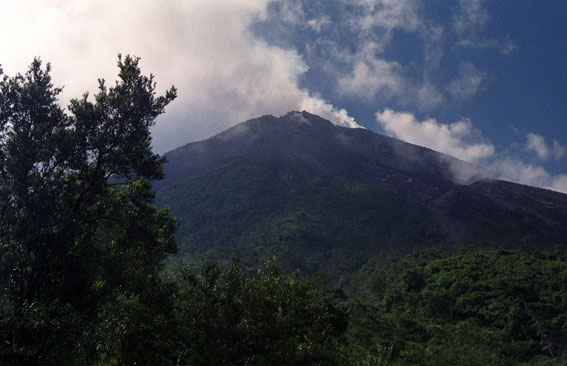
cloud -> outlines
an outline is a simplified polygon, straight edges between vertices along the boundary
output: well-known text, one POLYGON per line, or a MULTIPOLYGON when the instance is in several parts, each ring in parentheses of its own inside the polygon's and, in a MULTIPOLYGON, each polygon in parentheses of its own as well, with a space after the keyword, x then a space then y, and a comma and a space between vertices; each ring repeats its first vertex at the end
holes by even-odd
POLYGON ((420 12, 422 6, 420 0, 354 0, 321 1, 317 3, 301 0, 304 16, 296 19, 286 16, 286 3, 297 3, 297 0, 272 0, 266 19, 255 25, 255 32, 272 44, 292 44, 300 50, 305 61, 315 71, 309 71, 309 75, 317 75, 318 89, 326 92, 328 96, 337 100, 345 96, 361 98, 368 103, 374 102, 379 98, 399 98, 408 101, 422 103, 429 108, 434 104, 438 105, 438 92, 429 97, 422 93, 421 97, 417 97, 417 90, 423 85, 430 93, 436 89, 432 82, 425 83, 421 80, 414 82, 405 74, 407 67, 382 55, 391 44, 396 31, 412 33, 412 37, 417 36, 427 41, 427 63, 436 67, 442 54, 439 40, 443 37, 442 27, 429 25, 425 29, 420 12), (424 32, 417 31, 424 26, 424 32), (278 35, 273 35, 276 28, 278 35))
MULTIPOLYGON (((364 99, 368 102, 374 101, 377 96, 385 98, 405 97, 408 82, 403 75, 404 69, 399 63, 380 56, 391 43, 393 35, 396 30, 402 30, 406 32, 416 32, 423 24, 418 12, 421 6, 419 1, 413 0, 357 0, 352 3, 356 9, 345 16, 348 25, 347 29, 356 39, 354 51, 346 55, 342 54, 341 61, 347 63, 346 71, 338 72, 337 85, 336 89, 339 95, 346 95, 364 99)), ((431 29, 432 40, 438 38, 438 29, 431 29)), ((431 46, 430 53, 434 62, 434 51, 431 46)))
POLYGON ((526 151, 535 153, 536 157, 541 160, 546 160, 550 158, 554 158, 556 160, 560 160, 566 156, 567 156, 567 147, 560 144, 557 140, 553 140, 553 144, 551 145, 548 144, 543 136, 533 133, 529 133, 526 137, 526 142, 524 146, 524 150, 526 151))
POLYGON ((530 132, 527 136, 527 141, 525 145, 525 150, 527 151, 534 152, 538 158, 538 159, 545 160, 550 156, 550 150, 546 143, 544 138, 540 135, 535 134, 530 132))
POLYGON ((271 6, 278 9, 272 9, 272 11, 276 12, 282 21, 293 24, 298 24, 304 22, 304 11, 302 2, 299 0, 277 0, 269 2, 271 6))
POLYGON ((501 178, 535 186, 549 185, 550 177, 549 173, 542 167, 526 163, 518 159, 506 157, 498 160, 491 164, 491 168, 498 172, 501 178))
POLYGON ((489 21, 489 13, 484 8, 481 0, 460 0, 459 3, 460 11, 455 14, 453 18, 453 25, 457 33, 460 37, 464 37, 469 34, 477 32, 481 28, 489 21))
POLYGON ((357 17, 353 25, 365 31, 370 32, 375 31, 377 27, 387 31, 387 37, 391 36, 391 32, 397 28, 409 31, 415 31, 421 23, 420 17, 418 15, 419 2, 414 0, 358 0, 353 2, 363 8, 362 12, 363 16, 357 17))
POLYGON ((556 140, 554 140, 553 143, 553 153, 554 157, 556 160, 560 160, 567 156, 567 146, 562 145, 556 140))
POLYGON ((439 65, 444 54, 444 43, 445 31, 443 26, 439 25, 433 25, 429 23, 422 26, 419 32, 423 38, 424 46, 424 63, 426 72, 431 72, 438 68, 439 65))
POLYGON ((452 15, 447 19, 440 19, 437 13, 439 5, 420 0, 336 0, 332 1, 286 0, 272 0, 267 17, 255 25, 256 34, 271 44, 282 45, 294 45, 310 69, 300 81, 311 85, 332 101, 348 97, 347 103, 355 100, 373 108, 390 106, 423 112, 431 112, 439 108, 446 110, 453 104, 461 104, 467 102, 484 90, 490 78, 488 72, 479 69, 468 60, 469 53, 456 52, 446 55, 448 40, 454 39, 460 47, 493 48, 502 48, 501 52, 510 53, 515 47, 514 43, 482 38, 483 32, 491 17, 481 0, 459 1, 456 6, 447 5, 452 15), (455 76, 447 74, 453 72, 446 64, 453 61, 462 62, 455 76), (287 15, 287 9, 298 8, 301 16, 293 17, 287 15))
POLYGON ((490 19, 490 14, 484 7, 483 0, 459 0, 459 11, 453 17, 453 27, 457 34, 458 40, 455 46, 470 48, 484 48, 495 49, 503 55, 508 55, 518 48, 516 44, 510 40, 506 40, 486 39, 481 36, 482 32, 490 19))
POLYGON ((320 18, 318 18, 310 19, 307 23, 315 32, 319 33, 325 27, 326 27, 331 24, 331 22, 328 17, 324 16, 320 18))
POLYGON ((422 85, 416 88, 417 92, 416 96, 417 98, 417 104, 421 109, 426 110, 430 110, 442 104, 444 100, 443 96, 431 82, 425 81, 422 85))
POLYGON ((500 41, 493 39, 462 39, 456 43, 456 46, 461 47, 467 48, 486 49, 492 49, 496 50, 505 56, 508 55, 517 49, 518 47, 513 41, 509 40, 500 41))
MULTIPOLYGON (((355 54, 343 53, 338 55, 351 66, 344 72, 337 71, 336 93, 340 96, 345 96, 360 99, 369 104, 379 102, 393 101, 405 105, 410 105, 426 111, 438 107, 445 99, 442 93, 438 90, 436 85, 428 79, 426 74, 423 80, 414 80, 407 75, 407 68, 395 61, 390 61, 380 56, 380 46, 372 41, 367 41, 355 54)), ((425 52, 432 57, 425 57, 433 65, 436 61, 433 49, 425 52)))
MULTIPOLYGON (((173 84, 179 89, 179 98, 170 105, 153 130, 156 151, 163 152, 190 141, 207 137, 239 122, 264 114, 282 114, 290 110, 314 108, 313 113, 321 113, 336 123, 354 124, 353 120, 345 110, 335 107, 316 95, 311 94, 299 86, 299 77, 309 69, 294 48, 275 47, 259 40, 249 31, 251 23, 266 16, 267 0, 230 1, 194 0, 190 1, 178 0, 159 2, 148 0, 125 1, 99 0, 85 0, 69 2, 53 0, 32 0, 24 2, 13 2, 4 6, 0 16, 0 59, 7 75, 23 71, 37 54, 53 65, 53 78, 56 85, 65 84, 63 103, 72 97, 80 97, 85 90, 96 90, 97 78, 102 77, 110 81, 115 79, 117 70, 115 66, 117 53, 140 55, 142 72, 156 74, 159 90, 164 90, 173 84)), ((289 9, 285 12, 292 18, 293 12, 289 9)))
POLYGON ((563 174, 564 175, 560 175, 553 177, 552 178, 551 185, 550 189, 567 194, 567 175, 563 174))
POLYGON ((489 142, 485 142, 478 130, 474 128, 471 121, 467 119, 463 119, 457 122, 449 124, 438 123, 435 119, 429 119, 422 121, 417 120, 413 114, 406 112, 396 112, 388 108, 381 112, 376 112, 376 118, 379 124, 384 128, 385 132, 389 135, 414 144, 426 147, 451 155, 463 160, 471 162, 477 162, 481 160, 492 156, 495 150, 494 146, 489 142))
POLYGON ((472 63, 466 62, 460 65, 459 72, 456 79, 452 80, 449 84, 447 88, 452 97, 457 100, 462 102, 467 101, 474 97, 478 92, 482 90, 487 79, 486 73, 479 71, 472 63))
POLYGON ((518 159, 506 157, 494 161, 490 166, 491 169, 499 174, 499 178, 519 183, 553 190, 564 193, 567 193, 567 175, 563 174, 553 175, 540 166, 529 164, 518 159))
MULTIPOLYGON (((407 112, 398 112, 385 108, 384 112, 376 112, 376 119, 388 135, 418 145, 448 154, 472 163, 480 163, 501 179, 567 193, 567 174, 553 175, 540 166, 527 163, 517 158, 496 152, 494 145, 484 138, 479 130, 475 128, 470 120, 465 119, 449 124, 438 123, 434 118, 420 121, 412 114, 407 112)), ((463 165, 450 166, 457 182, 469 183, 471 178, 476 180, 482 172, 473 166, 463 170, 463 165)), ((542 148, 540 136, 533 134, 528 134, 528 142, 532 142, 534 152, 542 148)), ((558 149, 565 156, 567 148, 557 144, 565 150, 558 149)), ((551 154, 549 147, 546 154, 551 154)))
POLYGON ((400 73, 402 68, 398 63, 384 60, 375 56, 377 45, 369 42, 364 49, 354 56, 353 71, 339 78, 337 84, 338 92, 342 94, 353 96, 371 101, 378 95, 382 95, 388 98, 395 96, 400 95, 404 89, 404 80, 400 73))

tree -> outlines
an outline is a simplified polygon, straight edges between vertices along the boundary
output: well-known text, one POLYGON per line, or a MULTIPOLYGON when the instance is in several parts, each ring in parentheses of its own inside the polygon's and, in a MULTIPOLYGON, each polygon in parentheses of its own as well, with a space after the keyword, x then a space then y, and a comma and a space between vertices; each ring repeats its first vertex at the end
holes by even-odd
POLYGON ((18 365, 34 362, 74 363, 93 358, 95 348, 105 350, 104 315, 109 304, 120 304, 119 299, 135 297, 140 304, 149 306, 157 301, 150 290, 160 288, 159 274, 164 256, 175 251, 175 224, 166 211, 152 207, 154 196, 150 180, 162 178, 164 159, 151 151, 150 128, 164 109, 177 96, 174 86, 162 96, 156 96, 154 77, 141 75, 138 57, 118 57, 119 79, 113 87, 108 88, 103 80, 99 80, 99 88, 92 102, 87 92, 82 98, 72 100, 66 112, 56 101, 62 89, 54 87, 51 81, 49 63, 44 68, 40 59, 35 59, 25 74, 12 77, 4 76, 0 68, 0 135, 0 289, 2 296, 0 307, 0 358, 18 365))
POLYGON ((179 334, 179 360, 181 364, 200 365, 232 364, 237 365, 315 365, 319 364, 334 365, 338 357, 336 332, 333 322, 335 317, 329 311, 329 304, 320 295, 318 290, 296 272, 285 276, 273 261, 267 261, 254 277, 244 278, 238 257, 223 271, 215 263, 208 263, 199 274, 193 273, 186 267, 181 267, 176 304, 179 334))

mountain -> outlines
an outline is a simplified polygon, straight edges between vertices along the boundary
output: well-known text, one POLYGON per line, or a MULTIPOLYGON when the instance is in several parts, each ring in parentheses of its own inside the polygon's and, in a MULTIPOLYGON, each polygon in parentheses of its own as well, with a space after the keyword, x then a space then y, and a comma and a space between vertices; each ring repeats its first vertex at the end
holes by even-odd
POLYGON ((564 245, 567 241, 567 195, 494 179, 493 172, 435 151, 376 134, 366 129, 339 127, 320 117, 306 112, 291 112, 282 117, 264 116, 244 122, 206 140, 185 145, 166 154, 165 179, 155 183, 158 205, 170 206, 172 214, 182 220, 178 233, 179 257, 192 261, 228 259, 239 250, 244 262, 252 267, 270 255, 277 255, 283 267, 315 271, 322 268, 331 273, 340 273, 357 268, 381 249, 405 251, 441 242, 453 242, 463 238, 471 242, 486 241, 506 245, 527 244, 542 246, 564 245))
POLYGON ((242 123, 204 141, 188 144, 166 154, 169 162, 166 166, 166 179, 158 183, 157 188, 179 179, 234 161, 243 164, 260 165, 279 175, 282 179, 290 182, 307 175, 317 175, 337 182, 354 181, 382 187, 423 200, 428 200, 458 183, 469 183, 492 174, 480 168, 435 151, 376 134, 361 128, 345 128, 334 125, 330 122, 307 112, 291 112, 279 118, 268 115, 242 123))

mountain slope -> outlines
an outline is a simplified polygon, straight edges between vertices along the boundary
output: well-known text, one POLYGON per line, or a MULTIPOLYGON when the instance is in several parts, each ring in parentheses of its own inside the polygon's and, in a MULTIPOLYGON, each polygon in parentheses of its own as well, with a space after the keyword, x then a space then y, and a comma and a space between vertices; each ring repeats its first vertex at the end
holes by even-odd
POLYGON ((430 199, 455 186, 456 182, 470 182, 491 174, 476 166, 428 149, 376 134, 364 129, 353 129, 336 126, 317 116, 304 112, 291 112, 282 117, 265 116, 242 123, 204 141, 189 144, 165 154, 170 162, 166 165, 166 179, 158 183, 158 187, 187 176, 234 161, 265 166, 285 180, 291 180, 306 175, 315 175, 336 181, 355 181, 383 187, 422 199, 430 199), (453 172, 460 172, 458 178, 453 172))
POLYGON ((379 251, 386 249, 407 250, 416 244, 433 243, 439 239, 432 214, 416 201, 377 187, 353 182, 336 183, 317 177, 309 177, 293 184, 283 181, 263 168, 249 165, 228 164, 168 185, 159 191, 158 200, 159 205, 169 204, 173 213, 183 220, 178 233, 180 247, 179 256, 189 256, 195 263, 209 259, 220 260, 230 259, 237 250, 242 256, 244 265, 250 268, 258 268, 264 260, 274 255, 278 256, 280 265, 288 269, 299 268, 308 272, 313 272, 322 267, 334 274, 354 271, 379 251))
POLYGON ((155 183, 159 205, 170 205, 173 214, 183 220, 178 235, 181 256, 188 255, 194 262, 204 259, 225 260, 239 250, 251 268, 267 257, 277 254, 285 268, 302 268, 308 271, 324 268, 333 273, 351 271, 382 249, 406 250, 465 237, 472 241, 488 240, 510 245, 520 242, 543 246, 565 244, 567 236, 567 195, 492 179, 491 173, 479 167, 431 150, 372 133, 367 130, 338 127, 319 117, 305 112, 292 112, 282 117, 264 116, 238 125, 204 141, 188 144, 167 154, 166 180, 155 183))
POLYGON ((522 240, 533 241, 542 246, 549 246, 557 244, 565 244, 567 240, 567 195, 556 192, 499 180, 480 180, 472 184, 456 187, 429 203, 428 207, 435 213, 440 225, 450 225, 442 230, 450 240, 455 240, 460 235, 476 240, 488 240, 508 243, 522 240))

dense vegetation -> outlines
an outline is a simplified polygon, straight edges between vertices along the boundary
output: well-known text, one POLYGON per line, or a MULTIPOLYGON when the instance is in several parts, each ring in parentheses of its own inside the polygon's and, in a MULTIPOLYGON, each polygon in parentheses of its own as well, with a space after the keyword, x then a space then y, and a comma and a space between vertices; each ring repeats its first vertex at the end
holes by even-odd
POLYGON ((405 365, 511 365, 564 364, 567 346, 567 263, 565 253, 555 254, 523 250, 474 249, 451 255, 447 250, 430 249, 400 258, 384 256, 375 257, 357 274, 359 281, 350 297, 357 300, 351 305, 348 338, 369 347, 378 344, 392 350, 391 358, 405 365))
POLYGON ((175 182, 160 189, 157 195, 157 201, 160 206, 168 206, 180 223, 177 235, 179 250, 176 256, 169 259, 169 267, 174 268, 182 263, 194 265, 210 260, 226 263, 236 251, 240 252, 245 268, 253 271, 272 255, 277 255, 280 266, 289 271, 298 269, 312 274, 322 267, 332 280, 338 281, 348 273, 352 273, 380 250, 392 248, 404 253, 415 246, 426 246, 438 239, 432 216, 423 206, 412 200, 378 187, 352 182, 340 184, 317 177, 310 177, 294 184, 286 183, 264 168, 247 165, 229 164, 213 170, 175 182))
POLYGON ((252 272, 273 255, 277 255, 280 265, 287 271, 298 269, 311 274, 322 268, 329 278, 340 286, 371 257, 386 249, 402 253, 460 237, 476 238, 475 242, 486 241, 498 246, 521 242, 539 249, 565 245, 567 218, 564 213, 567 201, 563 195, 548 191, 535 192, 518 185, 504 182, 480 182, 467 186, 457 187, 432 203, 421 202, 410 196, 397 194, 386 188, 356 182, 313 176, 308 173, 296 174, 293 180, 281 178, 283 168, 234 160, 228 163, 182 179, 175 180, 157 190, 156 199, 159 207, 169 207, 171 215, 177 218, 180 226, 177 233, 178 253, 168 258, 167 269, 173 274, 182 263, 198 267, 209 259, 226 265, 236 251, 240 252, 245 273, 252 272))
MULTIPOLYGON (((17 364, 55 364, 78 363, 111 357, 130 335, 153 334, 163 326, 159 318, 146 317, 132 329, 122 311, 134 307, 145 309, 146 314, 159 314, 152 310, 161 308, 162 289, 159 277, 164 256, 175 251, 175 224, 166 211, 157 209, 151 205, 154 195, 150 181, 163 176, 162 159, 151 151, 149 127, 175 97, 176 92, 173 87, 163 96, 156 96, 154 78, 141 75, 137 57, 118 58, 119 80, 109 89, 101 79, 93 103, 86 93, 82 98, 72 100, 66 112, 56 102, 61 89, 52 85, 49 64, 45 68, 37 58, 24 75, 3 76, 0 82, 0 294, 0 357, 6 362, 17 364), (122 326, 129 334, 119 334, 122 326), (150 334, 143 327, 153 328, 150 334)), ((140 358, 152 353, 157 345, 149 338, 138 345, 143 348, 140 358)))
POLYGON ((48 67, 35 60, 26 74, 1 78, 0 92, 0 363, 8 365, 158 365, 308 365, 564 365, 567 361, 567 256, 562 252, 546 252, 529 249, 432 248, 401 254, 436 236, 429 226, 430 216, 419 205, 375 187, 352 183, 336 184, 314 177, 289 186, 256 167, 228 165, 201 176, 200 184, 169 187, 182 190, 177 209, 188 212, 180 236, 197 245, 208 242, 208 230, 226 230, 217 241, 210 242, 213 257, 216 251, 232 256, 235 248, 243 251, 243 267, 238 256, 229 263, 194 266, 203 259, 196 256, 164 275, 164 258, 175 251, 175 223, 166 210, 156 208, 150 180, 162 177, 162 159, 151 151, 149 128, 175 95, 175 89, 156 97, 153 78, 141 75, 137 58, 119 58, 119 81, 109 89, 102 80, 92 103, 87 96, 72 101, 66 113, 56 102, 60 90, 52 86, 48 67), (264 261, 253 249, 279 253, 284 269, 300 265, 309 271, 326 266, 333 277, 349 271, 338 289, 323 272, 307 275, 280 269, 274 260, 264 261), (214 205, 203 205, 195 196, 218 197, 214 205), (212 220, 196 230, 203 217, 212 220), (352 264, 337 259, 350 256, 352 264), (244 227, 253 227, 246 233, 239 232, 244 227))

